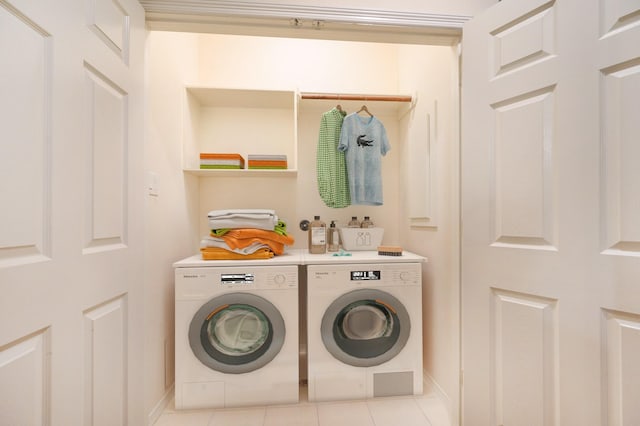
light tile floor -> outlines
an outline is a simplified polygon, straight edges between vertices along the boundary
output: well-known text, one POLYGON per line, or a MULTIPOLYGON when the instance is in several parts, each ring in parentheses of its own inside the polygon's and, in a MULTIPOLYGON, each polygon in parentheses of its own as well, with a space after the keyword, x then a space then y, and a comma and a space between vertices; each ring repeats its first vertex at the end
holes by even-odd
POLYGON ((281 405, 220 409, 194 410, 176 410, 172 401, 159 418, 154 426, 399 426, 450 426, 448 415, 440 400, 433 395, 377 398, 365 400, 310 403, 307 398, 306 387, 301 387, 300 403, 292 405, 281 405))

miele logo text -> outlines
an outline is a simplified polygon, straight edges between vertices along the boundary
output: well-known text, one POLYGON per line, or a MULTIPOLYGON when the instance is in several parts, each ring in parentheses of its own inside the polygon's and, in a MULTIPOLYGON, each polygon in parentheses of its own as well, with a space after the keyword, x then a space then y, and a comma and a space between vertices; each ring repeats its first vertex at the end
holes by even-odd
POLYGON ((315 274, 316 276, 321 275, 327 275, 328 277, 329 273, 330 272, 316 272, 315 274))
POLYGON ((198 278, 198 275, 183 275, 183 278, 198 278))

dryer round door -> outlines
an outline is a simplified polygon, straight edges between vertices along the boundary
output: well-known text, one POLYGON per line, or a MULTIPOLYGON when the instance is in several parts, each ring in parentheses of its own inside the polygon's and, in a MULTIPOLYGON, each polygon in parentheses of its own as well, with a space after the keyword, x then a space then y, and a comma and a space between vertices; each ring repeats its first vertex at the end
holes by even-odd
POLYGON ((283 317, 277 308, 269 301, 259 296, 248 293, 229 293, 211 299, 198 310, 191 321, 189 331, 189 342, 194 354, 203 364, 216 371, 233 374, 246 373, 259 369, 274 359, 283 346, 286 332, 283 317))
POLYGON ((386 292, 375 289, 358 289, 341 296, 331 303, 323 315, 321 326, 321 336, 326 349, 338 360, 350 365, 360 367, 367 367, 381 364, 394 358, 404 347, 409 337, 411 325, 409 315, 405 307, 397 298, 386 292))

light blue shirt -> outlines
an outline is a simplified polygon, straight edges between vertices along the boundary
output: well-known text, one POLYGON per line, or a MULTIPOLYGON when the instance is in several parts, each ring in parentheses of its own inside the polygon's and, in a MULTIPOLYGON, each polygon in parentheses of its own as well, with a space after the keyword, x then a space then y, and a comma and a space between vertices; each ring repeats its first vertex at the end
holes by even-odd
POLYGON ((351 204, 376 205, 383 205, 381 158, 390 150, 390 146, 383 123, 375 117, 363 117, 354 112, 345 117, 342 126, 338 149, 345 152, 345 155, 351 200, 351 204))

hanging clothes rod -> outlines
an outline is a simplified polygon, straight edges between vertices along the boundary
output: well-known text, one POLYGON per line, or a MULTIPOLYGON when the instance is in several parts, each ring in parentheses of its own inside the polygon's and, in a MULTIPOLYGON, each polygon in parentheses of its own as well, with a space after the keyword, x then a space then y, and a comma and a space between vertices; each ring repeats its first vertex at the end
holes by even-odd
POLYGON ((326 100, 349 101, 378 101, 401 102, 406 102, 410 103, 413 101, 412 96, 380 95, 370 95, 348 94, 339 94, 317 93, 300 92, 301 99, 326 100))

